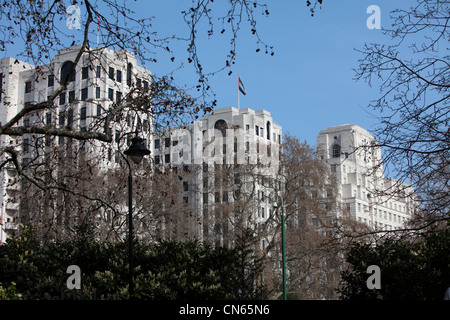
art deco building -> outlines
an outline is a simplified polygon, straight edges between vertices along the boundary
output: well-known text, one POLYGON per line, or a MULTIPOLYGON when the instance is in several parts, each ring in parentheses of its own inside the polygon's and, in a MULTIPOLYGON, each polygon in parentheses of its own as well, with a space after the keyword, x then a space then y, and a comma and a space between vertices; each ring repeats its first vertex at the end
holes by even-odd
MULTIPOLYGON (((81 46, 75 46, 58 51, 49 64, 41 66, 35 66, 13 58, 0 59, 0 84, 1 88, 0 123, 4 125, 26 106, 45 102, 57 89, 63 80, 69 77, 67 88, 60 94, 48 108, 27 114, 15 125, 26 127, 36 125, 48 128, 65 128, 81 131, 102 131, 102 121, 113 106, 118 106, 131 90, 137 87, 149 87, 151 72, 139 66, 132 52, 103 48, 91 49, 82 54, 80 62, 75 66, 75 72, 70 72, 81 46)), ((124 132, 139 129, 141 135, 150 142, 149 134, 151 127, 151 120, 144 114, 117 112, 111 126, 114 142, 107 144, 92 140, 81 148, 88 150, 95 150, 100 168, 106 168, 120 160, 116 140, 121 139, 124 132)), ((21 191, 22 186, 19 182, 16 171, 11 162, 0 173, 0 184, 1 204, 0 213, 1 223, 0 242, 4 242, 12 230, 17 230, 17 221, 20 204, 17 196, 21 191)), ((29 134, 18 136, 1 136, 1 147, 11 146, 19 153, 21 164, 25 164, 43 155, 46 150, 62 149, 63 145, 79 143, 69 137, 38 134, 29 134)), ((8 158, 3 153, 1 157, 2 162, 8 158)))
POLYGON ((228 240, 236 230, 238 223, 242 226, 247 224, 262 225, 268 218, 272 209, 269 186, 276 182, 279 165, 282 137, 282 127, 275 122, 267 110, 240 109, 229 107, 214 110, 211 114, 205 115, 199 120, 183 128, 172 128, 155 133, 152 153, 156 167, 163 171, 170 170, 177 173, 183 186, 185 208, 176 221, 165 220, 160 223, 166 227, 167 235, 184 234, 221 245, 227 245, 228 240), (170 225, 177 222, 177 226, 170 225))
MULTIPOLYGON (((320 157, 330 165, 332 171, 336 173, 339 189, 339 195, 338 200, 343 204, 345 212, 358 221, 362 222, 376 230, 395 230, 403 227, 405 222, 411 218, 416 207, 416 203, 412 186, 407 185, 394 179, 385 177, 381 155, 381 150, 374 138, 368 131, 354 124, 347 124, 329 128, 321 131, 316 138, 320 157)), ((342 210, 337 214, 343 214, 342 210)))

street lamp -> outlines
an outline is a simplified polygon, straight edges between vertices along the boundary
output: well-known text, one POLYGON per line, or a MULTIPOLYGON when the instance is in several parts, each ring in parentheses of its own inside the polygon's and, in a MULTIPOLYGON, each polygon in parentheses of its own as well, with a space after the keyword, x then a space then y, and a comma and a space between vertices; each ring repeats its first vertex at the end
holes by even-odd
MULTIPOLYGON (((283 300, 287 300, 286 279, 286 264, 285 243, 285 225, 284 206, 284 202, 282 196, 278 195, 276 196, 281 199, 281 221, 282 241, 282 267, 283 287, 283 300)), ((278 205, 275 201, 273 205, 276 209, 278 205)))
MULTIPOLYGON (((130 300, 134 294, 133 271, 133 233, 132 210, 132 173, 131 166, 129 162, 126 157, 122 155, 125 160, 127 164, 129 169, 128 182, 128 202, 129 212, 128 216, 129 236, 129 294, 130 300)), ((138 137, 137 132, 135 137, 131 139, 131 146, 123 153, 126 155, 136 164, 140 163, 145 155, 149 155, 151 151, 147 149, 142 138, 138 137)))

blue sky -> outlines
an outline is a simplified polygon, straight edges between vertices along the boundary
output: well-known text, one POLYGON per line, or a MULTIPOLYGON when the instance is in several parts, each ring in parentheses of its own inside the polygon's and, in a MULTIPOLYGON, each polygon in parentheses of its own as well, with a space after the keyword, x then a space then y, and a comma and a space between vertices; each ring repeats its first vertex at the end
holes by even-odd
MULTIPOLYGON (((258 16, 258 29, 263 40, 274 47, 274 56, 256 52, 256 41, 248 26, 242 29, 238 39, 236 64, 231 67, 232 75, 228 76, 228 70, 211 78, 212 87, 218 101, 218 107, 237 106, 237 76, 241 77, 247 91, 247 96, 240 95, 240 108, 266 109, 271 112, 276 122, 283 126, 283 130, 315 146, 318 132, 331 126, 349 123, 355 123, 371 131, 380 123, 367 106, 370 101, 378 97, 379 91, 376 87, 370 88, 365 82, 355 82, 353 68, 357 68, 360 55, 354 49, 363 47, 364 43, 386 43, 390 40, 380 30, 371 30, 366 27, 366 22, 370 15, 366 11, 369 5, 378 5, 381 10, 381 27, 389 27, 391 23, 389 16, 394 7, 392 1, 378 0, 348 0, 344 1, 325 1, 323 8, 312 17, 304 1, 267 1, 269 17, 258 16)), ((155 16, 154 25, 159 32, 164 29, 181 32, 186 28, 179 12, 190 4, 190 1, 161 1, 151 5, 148 12, 155 16)), ((208 39, 205 35, 200 43, 200 55, 210 71, 222 66, 228 47, 229 33, 208 39)), ((195 84, 196 78, 188 64, 182 71, 175 75, 177 82, 195 84)), ((148 67, 155 73, 163 73, 174 66, 163 61, 148 67)), ((413 5, 414 1, 401 1, 404 6, 413 5)), ((215 33, 221 29, 219 23, 215 33)))
MULTIPOLYGON (((258 47, 248 25, 244 23, 238 38, 236 63, 231 67, 232 75, 228 76, 228 70, 211 77, 210 82, 219 107, 237 106, 238 74, 247 88, 247 96, 241 96, 240 103, 241 108, 265 109, 271 112, 275 120, 285 131, 315 146, 318 132, 331 126, 349 123, 355 123, 371 131, 380 123, 368 107, 369 102, 379 96, 379 91, 376 87, 370 88, 365 82, 355 82, 353 68, 357 68, 360 55, 354 49, 363 47, 364 43, 387 43, 390 39, 379 30, 370 30, 365 26, 370 14, 365 12, 370 5, 378 5, 381 10, 381 27, 390 27, 389 13, 396 6, 410 7, 416 1, 360 0, 324 1, 323 8, 312 18, 304 0, 268 1, 269 17, 256 13, 258 30, 262 39, 274 48, 274 56, 254 52, 258 47)), ((138 18, 154 17, 151 25, 161 36, 176 34, 184 37, 188 30, 180 12, 189 8, 191 0, 147 1, 125 2, 134 9, 138 18)), ((200 28, 198 46, 199 54, 206 71, 213 71, 223 66, 228 51, 229 33, 220 34, 221 23, 217 22, 213 38, 206 37, 206 28, 200 28)), ((171 55, 157 54, 158 63, 145 64, 156 75, 166 74, 183 63, 184 67, 173 75, 178 85, 196 86, 198 79, 191 65, 186 62, 186 43, 178 43, 170 47, 175 50, 175 62, 170 61, 171 55)), ((23 49, 23 45, 17 40, 15 49, 7 51, 6 56, 15 56, 15 50, 23 49)), ((66 31, 80 39, 82 35, 80 30, 66 31)), ((215 1, 216 6, 226 6, 226 1, 215 1)), ((90 39, 95 43, 95 33, 90 39)))

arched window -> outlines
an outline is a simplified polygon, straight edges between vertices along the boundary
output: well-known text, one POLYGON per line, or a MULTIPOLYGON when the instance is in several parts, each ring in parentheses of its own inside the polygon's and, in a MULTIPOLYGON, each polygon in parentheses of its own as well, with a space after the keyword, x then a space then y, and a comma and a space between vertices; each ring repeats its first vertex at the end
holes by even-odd
POLYGON ((337 158, 340 157, 341 153, 341 149, 340 145, 336 144, 334 144, 332 148, 332 156, 333 158, 337 158))
POLYGON ((67 79, 67 82, 71 82, 75 81, 75 70, 72 71, 73 65, 74 65, 73 62, 69 61, 67 61, 63 63, 61 67, 61 77, 60 81, 65 82, 67 79), (68 76, 69 76, 69 78, 67 78, 68 76), (70 76, 69 75, 69 74, 70 72, 70 76))
POLYGON ((270 140, 270 138, 271 132, 270 134, 271 125, 270 121, 267 121, 266 127, 266 131, 267 139, 270 140))
POLYGON ((223 133, 222 134, 224 138, 226 135, 227 124, 224 120, 220 119, 222 120, 219 120, 215 123, 214 128, 219 130, 223 133))

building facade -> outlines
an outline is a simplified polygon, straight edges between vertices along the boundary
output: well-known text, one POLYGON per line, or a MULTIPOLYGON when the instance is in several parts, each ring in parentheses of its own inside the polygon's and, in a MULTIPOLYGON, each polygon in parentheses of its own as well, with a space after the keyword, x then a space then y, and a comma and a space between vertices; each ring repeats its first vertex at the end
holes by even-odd
POLYGON ((371 134, 366 130, 354 124, 348 124, 333 127, 320 131, 317 137, 317 144, 320 157, 329 164, 332 171, 336 173, 339 190, 338 201, 343 205, 343 209, 338 214, 347 213, 356 220, 366 224, 374 230, 393 230, 403 228, 405 223, 411 218, 416 207, 413 188, 394 179, 385 177, 381 155, 381 149, 371 134))
MULTIPOLYGON (((76 46, 59 50, 49 64, 37 67, 13 58, 0 59, 1 98, 0 107, 0 123, 5 124, 16 116, 25 106, 45 103, 67 78, 67 87, 44 109, 25 114, 15 125, 25 128, 35 126, 49 128, 64 128, 75 131, 104 132, 103 124, 108 115, 113 117, 110 127, 114 143, 104 143, 94 139, 82 145, 81 149, 91 154, 91 158, 97 160, 100 169, 106 169, 119 162, 119 146, 125 147, 128 139, 123 139, 127 132, 138 131, 149 143, 152 123, 147 114, 121 108, 121 103, 136 94, 137 88, 150 88, 151 72, 138 65, 137 60, 131 52, 104 48, 90 49, 83 53, 78 64, 74 68, 74 63, 81 47, 76 46), (110 114, 114 108, 114 115, 110 114)), ((38 159, 55 150, 61 150, 68 144, 80 143, 69 137, 53 135, 27 133, 19 136, 1 136, 1 147, 12 146, 19 156, 21 165, 25 165, 38 159)), ((1 211, 0 215, 2 226, 0 234, 0 241, 4 243, 11 231, 16 230, 20 205, 18 196, 23 187, 18 179, 16 171, 12 163, 8 163, 5 169, 0 172, 1 211)), ((9 158, 4 152, 1 157, 2 162, 9 158)))
MULTIPOLYGON (((181 213, 176 222, 178 226, 174 234, 184 234, 221 245, 227 245, 238 227, 262 225, 268 218, 272 209, 269 193, 269 185, 275 182, 279 168, 282 137, 282 127, 274 122, 270 112, 265 110, 239 109, 229 107, 214 110, 211 114, 205 115, 199 120, 183 128, 172 128, 154 133, 152 154, 156 168, 162 172, 169 170, 178 174, 183 187, 183 198, 186 204, 184 213, 181 213)), ((174 226, 169 225, 174 222, 166 219, 159 223, 165 227, 167 236, 173 235, 174 226)))

